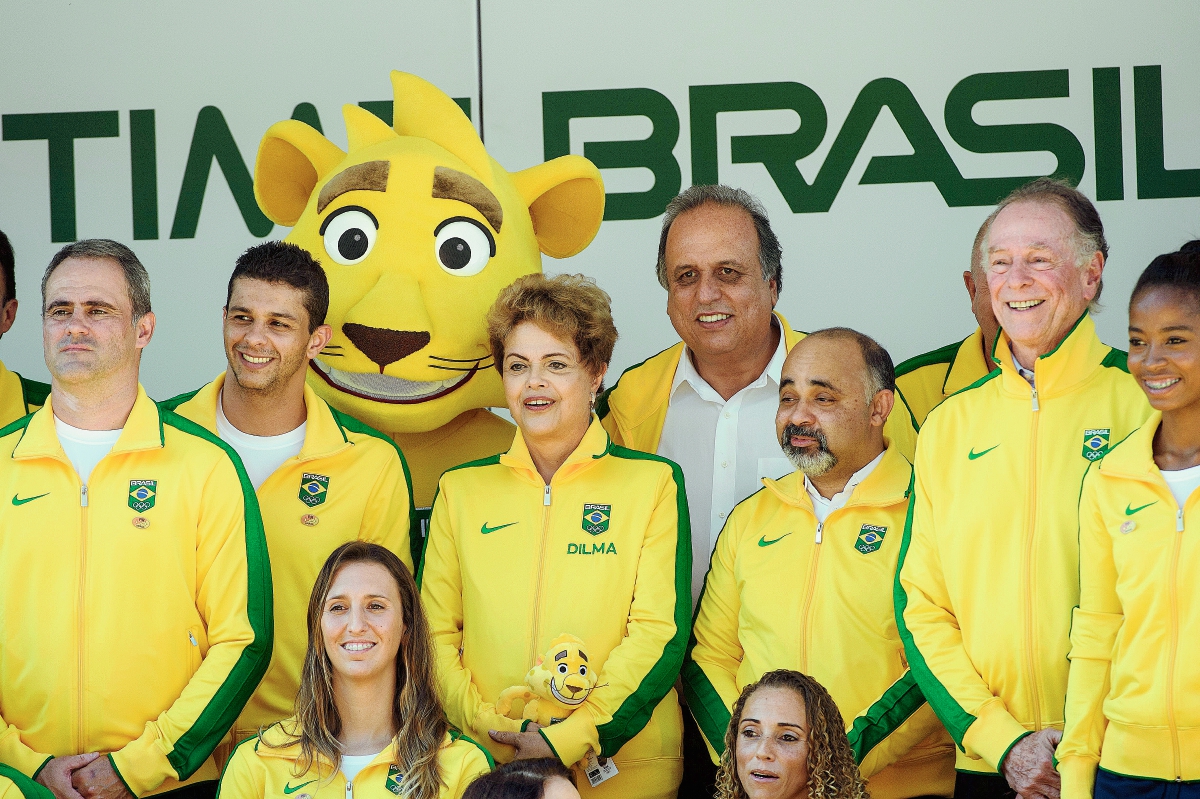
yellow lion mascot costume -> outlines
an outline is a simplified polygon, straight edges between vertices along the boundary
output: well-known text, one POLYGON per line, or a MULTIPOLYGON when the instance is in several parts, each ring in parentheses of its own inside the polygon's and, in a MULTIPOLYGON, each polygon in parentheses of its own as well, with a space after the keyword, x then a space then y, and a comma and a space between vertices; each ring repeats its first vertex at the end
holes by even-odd
POLYGON ((349 104, 343 109, 349 145, 346 153, 304 122, 289 119, 269 127, 260 145, 255 168, 254 193, 264 213, 277 224, 294 227, 287 239, 312 253, 326 271, 331 291, 328 319, 334 337, 313 362, 308 384, 331 405, 391 435, 404 452, 411 469, 416 507, 428 507, 444 469, 509 449, 516 428, 485 409, 505 405, 500 379, 492 364, 484 318, 499 291, 523 275, 540 271, 540 252, 559 259, 574 255, 590 244, 603 218, 604 188, 597 168, 581 156, 569 155, 511 174, 488 154, 469 119, 448 95, 414 75, 393 71, 394 116, 391 128, 367 110, 349 104))
POLYGON ((597 683, 597 673, 590 665, 582 640, 573 635, 563 634, 554 639, 545 655, 539 655, 536 663, 526 675, 525 685, 511 687, 501 692, 496 707, 497 713, 516 719, 528 719, 543 727, 562 721, 587 700, 597 683))

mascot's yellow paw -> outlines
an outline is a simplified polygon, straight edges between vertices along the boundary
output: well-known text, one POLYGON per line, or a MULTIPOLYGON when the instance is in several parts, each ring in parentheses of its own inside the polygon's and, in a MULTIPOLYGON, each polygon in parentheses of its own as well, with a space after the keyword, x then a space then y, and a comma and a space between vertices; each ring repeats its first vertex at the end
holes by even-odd
POLYGON ((526 674, 525 685, 508 688, 501 693, 497 706, 498 713, 514 719, 529 719, 541 726, 546 726, 563 720, 585 701, 596 687, 597 673, 589 664, 583 641, 569 633, 556 638, 545 655, 538 657, 537 664, 526 674))
POLYGON ((414 75, 393 71, 393 125, 356 106, 344 106, 349 148, 345 152, 303 121, 289 120, 272 125, 262 140, 256 161, 254 190, 261 209, 273 222, 294 228, 286 239, 308 250, 321 264, 329 279, 331 342, 313 361, 308 384, 331 405, 396 438, 409 460, 418 507, 430 503, 438 475, 448 467, 506 450, 512 441, 512 427, 480 410, 505 404, 498 373, 493 367, 484 320, 499 291, 521 276, 541 270, 540 252, 561 259, 583 250, 596 234, 603 216, 604 188, 597 168, 581 156, 569 155, 510 174, 487 153, 470 120, 447 94, 414 75))

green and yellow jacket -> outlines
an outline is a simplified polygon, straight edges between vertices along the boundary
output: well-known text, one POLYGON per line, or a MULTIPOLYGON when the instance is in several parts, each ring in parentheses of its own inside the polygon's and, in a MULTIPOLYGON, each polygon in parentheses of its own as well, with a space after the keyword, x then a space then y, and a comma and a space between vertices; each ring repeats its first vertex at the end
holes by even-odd
POLYGON ((927 417, 917 445, 914 496, 905 533, 896 588, 896 613, 912 670, 924 694, 960 748, 956 767, 967 772, 996 773, 1011 746, 1028 732, 1062 726, 1067 677, 1071 609, 1079 602, 1078 496, 1087 467, 1146 420, 1150 410, 1142 391, 1125 370, 1125 354, 1099 342, 1090 316, 1085 314, 1055 350, 1036 359, 1035 391, 1015 369, 1007 336, 1001 330, 995 350, 1000 368, 938 405, 927 417))
POLYGON ((809 674, 829 690, 845 720, 849 737, 872 797, 880 799, 953 794, 953 743, 924 698, 909 669, 895 621, 892 588, 909 498, 912 468, 895 447, 888 447, 881 462, 853 492, 846 505, 818 523, 800 471, 764 483, 765 487, 738 505, 720 532, 697 612, 684 677, 685 696, 714 755, 720 756, 733 705, 744 688, 771 670, 785 668, 809 674))
MULTIPOLYGON (((911 415, 908 420, 915 432, 910 436, 912 449, 902 452, 911 461, 915 456, 916 431, 923 425, 930 411, 948 397, 972 384, 987 375, 993 365, 984 358, 982 329, 977 329, 966 339, 911 358, 897 365, 895 370, 897 391, 911 415)), ((904 413, 898 402, 897 412, 904 413)), ((904 421, 902 416, 897 421, 904 421)))
MULTIPOLYGON (((495 705, 502 690, 522 684, 526 674, 557 636, 569 633, 583 640, 591 668, 598 671, 599 687, 566 719, 540 731, 563 763, 573 765, 591 751, 617 761, 653 761, 663 763, 665 773, 677 771, 681 754, 682 718, 673 686, 683 660, 689 627, 691 558, 690 531, 682 472, 671 461, 613 445, 595 416, 585 436, 547 486, 539 475, 520 433, 508 453, 457 467, 442 475, 418 578, 435 642, 447 713, 451 723, 488 747, 499 760, 511 758, 513 750, 490 741, 488 729, 520 731, 523 723, 497 714, 495 705)), ((637 796, 636 785, 624 785, 620 774, 611 780, 618 795, 637 796)))
POLYGON ((27 379, 17 373, 7 370, 3 363, 0 363, 0 427, 5 426, 42 407, 50 393, 51 387, 47 384, 27 379))
POLYGON ((1071 627, 1070 672, 1066 700, 1066 728, 1057 752, 1063 797, 1091 797, 1097 766, 1122 775, 1165 781, 1200 781, 1200 583, 1195 579, 1200 570, 1200 503, 1194 493, 1180 509, 1153 458, 1153 440, 1162 418, 1156 411, 1145 424, 1090 469, 1083 485, 1079 515, 1080 563, 1080 596, 1071 627))
MULTIPOLYGON (((263 518, 272 571, 275 644, 270 668, 234 726, 234 740, 239 740, 292 715, 308 640, 307 608, 316 578, 330 553, 347 541, 360 540, 379 544, 397 554, 410 570, 414 569, 410 540, 411 493, 406 463, 393 441, 368 426, 332 408, 305 383, 304 396, 307 411, 305 440, 298 456, 291 458, 262 483, 256 492, 263 518)), ((217 404, 226 377, 224 373, 199 390, 173 398, 162 405, 216 435, 217 404)))
POLYGON ((6 498, 0 525, 0 761, 33 778, 52 757, 106 751, 117 772, 136 797, 219 776, 210 754, 233 724, 270 663, 272 638, 271 574, 257 501, 240 461, 230 448, 199 426, 156 405, 139 386, 136 402, 112 451, 98 463, 84 487, 58 441, 50 400, 42 409, 0 430, 0 497, 6 498))

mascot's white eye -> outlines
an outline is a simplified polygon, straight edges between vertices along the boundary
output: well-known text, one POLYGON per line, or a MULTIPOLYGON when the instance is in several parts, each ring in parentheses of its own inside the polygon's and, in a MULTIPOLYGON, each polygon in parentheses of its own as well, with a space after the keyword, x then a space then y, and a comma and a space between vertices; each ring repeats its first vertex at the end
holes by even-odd
POLYGON ((326 252, 335 262, 345 265, 353 265, 361 262, 367 257, 373 248, 378 230, 378 223, 373 214, 366 209, 358 206, 347 206, 336 211, 324 221, 319 230, 326 252))
POLYGON ((579 668, 579 672, 581 676, 586 676, 587 674, 587 666, 582 664, 579 668))
POLYGON ((566 663, 561 663, 557 668, 558 672, 564 675, 568 673, 568 667, 566 663))
POLYGON ((454 217, 439 224, 435 230, 435 254, 441 266, 447 273, 462 277, 475 275, 481 272, 496 251, 495 241, 490 232, 478 222, 466 217, 454 217))

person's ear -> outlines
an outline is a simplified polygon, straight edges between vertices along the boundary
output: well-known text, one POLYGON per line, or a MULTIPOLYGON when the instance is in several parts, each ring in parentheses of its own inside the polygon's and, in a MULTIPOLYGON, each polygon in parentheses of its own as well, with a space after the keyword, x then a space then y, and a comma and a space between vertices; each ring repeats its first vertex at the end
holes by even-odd
POLYGON ((592 394, 598 394, 602 385, 608 368, 607 364, 602 364, 596 374, 592 376, 591 387, 592 394))
POLYGON ((156 320, 154 313, 148 310, 135 324, 136 332, 135 348, 142 349, 150 342, 155 328, 156 320))
POLYGON ((884 389, 877 392, 872 399, 870 421, 871 426, 881 428, 883 427, 895 404, 895 394, 892 390, 884 389))
POLYGON ((317 327, 310 336, 310 340, 306 351, 306 355, 310 360, 322 351, 328 344, 332 337, 332 327, 326 324, 322 324, 317 327))
POLYGON ((975 282, 973 273, 969 270, 963 272, 962 277, 972 303, 974 303, 977 291, 977 287, 975 282))
POLYGON ((1084 295, 1090 303, 1099 292, 1099 288, 1105 263, 1104 255, 1097 250, 1086 265, 1082 268, 1083 274, 1084 295))

